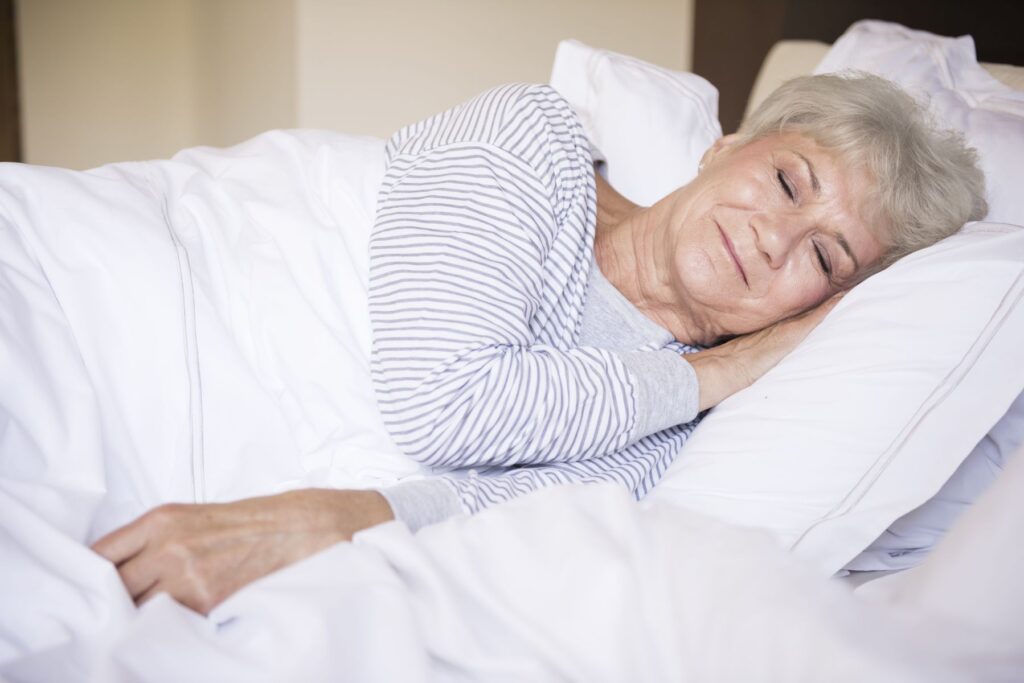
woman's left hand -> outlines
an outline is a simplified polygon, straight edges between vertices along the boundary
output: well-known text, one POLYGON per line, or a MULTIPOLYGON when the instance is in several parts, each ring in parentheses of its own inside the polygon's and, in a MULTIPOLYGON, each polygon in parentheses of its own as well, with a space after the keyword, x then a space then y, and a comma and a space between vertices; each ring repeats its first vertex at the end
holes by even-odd
POLYGON ((699 410, 703 411, 716 405, 732 394, 751 385, 789 353, 818 325, 844 296, 846 292, 839 292, 815 308, 759 331, 738 337, 722 344, 685 356, 697 375, 699 387, 699 410))
POLYGON ((307 489, 222 504, 170 504, 159 506, 133 522, 99 539, 91 548, 114 564, 135 603, 140 605, 158 592, 165 592, 184 605, 204 615, 237 590, 251 582, 336 543, 350 540, 354 532, 394 519, 388 502, 377 491, 307 489))

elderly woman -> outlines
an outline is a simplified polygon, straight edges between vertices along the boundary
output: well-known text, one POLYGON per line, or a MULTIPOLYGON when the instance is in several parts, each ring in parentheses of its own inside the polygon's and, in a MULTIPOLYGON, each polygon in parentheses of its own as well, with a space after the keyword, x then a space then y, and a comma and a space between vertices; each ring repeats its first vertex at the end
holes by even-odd
POLYGON ((764 103, 738 133, 721 138, 704 155, 698 177, 649 208, 630 204, 596 173, 590 145, 569 105, 549 86, 505 86, 399 132, 391 139, 371 247, 370 310, 374 335, 372 370, 381 415, 394 441, 411 457, 446 475, 376 491, 304 490, 225 504, 163 506, 96 542, 94 549, 115 563, 137 603, 161 591, 204 613, 244 584, 375 524, 397 518, 414 528, 479 509, 545 485, 573 481, 617 481, 642 498, 676 456, 700 413, 758 378, 803 339, 844 290, 908 252, 929 245, 984 215, 983 180, 973 153, 954 134, 933 130, 910 97, 877 77, 816 76, 790 81, 764 103))

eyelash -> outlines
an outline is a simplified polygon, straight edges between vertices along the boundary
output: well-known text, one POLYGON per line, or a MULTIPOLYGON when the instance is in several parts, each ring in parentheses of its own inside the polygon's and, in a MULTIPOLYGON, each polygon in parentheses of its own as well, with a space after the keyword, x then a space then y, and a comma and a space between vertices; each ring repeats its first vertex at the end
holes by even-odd
POLYGON ((777 169, 777 178, 780 185, 790 200, 795 200, 795 193, 787 178, 781 169, 777 169))
POLYGON ((832 271, 829 261, 820 245, 815 241, 814 246, 818 261, 824 274, 831 279, 832 271))

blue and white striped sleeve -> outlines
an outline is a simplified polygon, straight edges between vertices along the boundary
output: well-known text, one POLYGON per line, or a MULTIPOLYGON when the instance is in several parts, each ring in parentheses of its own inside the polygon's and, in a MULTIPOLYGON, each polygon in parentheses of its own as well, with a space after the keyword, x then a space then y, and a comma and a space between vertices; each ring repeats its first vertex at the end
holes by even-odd
POLYGON ((373 331, 372 377, 383 420, 393 439, 410 457, 435 468, 503 467, 584 460, 617 452, 636 438, 636 384, 623 360, 611 351, 554 343, 538 334, 560 311, 559 292, 551 292, 551 274, 572 271, 577 260, 589 264, 594 205, 594 184, 587 140, 565 101, 547 86, 517 85, 494 89, 461 106, 398 132, 388 144, 388 168, 378 201, 376 221, 370 243, 370 314, 373 331), (587 242, 585 259, 576 258, 581 242, 587 242))
POLYGON ((462 511, 472 513, 547 486, 569 483, 590 483, 609 482, 619 484, 638 500, 644 497, 661 478, 699 421, 693 421, 646 436, 631 444, 619 452, 603 457, 584 461, 505 469, 494 468, 470 472, 465 476, 446 475, 440 480, 453 491, 462 511))
POLYGON ((603 457, 574 462, 509 468, 491 468, 454 473, 430 479, 405 482, 380 491, 388 501, 396 518, 414 531, 461 513, 474 514, 483 509, 547 486, 568 483, 586 483, 609 482, 619 484, 639 500, 645 496, 662 477, 699 421, 695 419, 687 423, 675 426, 644 437, 618 452, 603 457))

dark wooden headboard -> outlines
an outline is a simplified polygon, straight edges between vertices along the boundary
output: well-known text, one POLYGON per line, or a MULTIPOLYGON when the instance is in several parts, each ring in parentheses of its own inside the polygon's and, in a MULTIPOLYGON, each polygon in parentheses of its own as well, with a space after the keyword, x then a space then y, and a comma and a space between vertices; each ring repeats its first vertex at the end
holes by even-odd
POLYGON ((20 122, 18 102, 18 90, 16 58, 14 8, 13 0, 0 0, 0 161, 19 161, 21 157, 20 144, 20 122))
POLYGON ((741 120, 747 98, 763 59, 773 44, 782 39, 810 39, 833 43, 853 21, 870 18, 897 22, 913 28, 951 36, 969 34, 974 37, 980 61, 1024 65, 1024 0, 695 0, 694 71, 709 80, 720 90, 720 118, 724 132, 734 131, 741 120))

